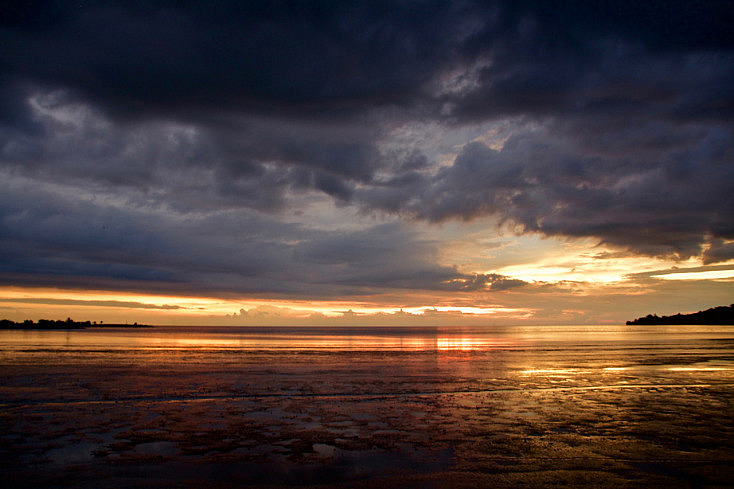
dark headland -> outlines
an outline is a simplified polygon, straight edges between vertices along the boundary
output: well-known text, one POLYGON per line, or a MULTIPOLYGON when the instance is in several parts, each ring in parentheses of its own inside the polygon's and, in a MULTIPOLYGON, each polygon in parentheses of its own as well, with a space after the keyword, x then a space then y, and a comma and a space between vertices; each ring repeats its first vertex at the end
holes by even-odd
POLYGON ((107 328, 150 328, 153 326, 147 325, 142 325, 137 323, 129 324, 110 323, 83 321, 75 321, 68 317, 66 320, 56 320, 40 319, 36 322, 30 320, 26 320, 22 322, 16 322, 5 319, 0 320, 0 329, 23 329, 44 330, 67 329, 107 328))
POLYGON ((670 316, 659 316, 652 314, 630 321, 625 322, 628 325, 734 325, 734 304, 727 306, 721 306, 689 314, 677 314, 670 316))

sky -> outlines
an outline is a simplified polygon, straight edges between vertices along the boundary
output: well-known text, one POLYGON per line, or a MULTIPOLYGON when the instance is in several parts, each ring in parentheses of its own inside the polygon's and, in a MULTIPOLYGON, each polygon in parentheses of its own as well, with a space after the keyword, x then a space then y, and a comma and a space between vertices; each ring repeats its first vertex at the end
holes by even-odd
POLYGON ((696 1, 319 1, 31 1, 3 1, 0 18, 0 317, 16 320, 50 318, 160 324, 285 325, 616 324, 650 313, 689 312, 734 303, 734 4, 726 0, 696 1))

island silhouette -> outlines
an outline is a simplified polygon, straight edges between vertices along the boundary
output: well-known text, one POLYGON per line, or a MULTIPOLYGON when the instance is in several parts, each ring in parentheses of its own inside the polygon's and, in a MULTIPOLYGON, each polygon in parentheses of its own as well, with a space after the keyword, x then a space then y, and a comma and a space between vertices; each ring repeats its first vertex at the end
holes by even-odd
POLYGON ((734 304, 727 306, 722 306, 716 307, 690 314, 677 314, 669 316, 659 316, 652 314, 626 322, 627 325, 734 325, 734 304))
POLYGON ((137 322, 130 324, 111 323, 84 321, 75 321, 68 317, 66 320, 56 320, 40 319, 36 322, 30 320, 26 320, 22 322, 16 322, 6 319, 0 320, 0 329, 32 329, 41 330, 64 329, 108 328, 150 328, 153 326, 138 324, 137 322))

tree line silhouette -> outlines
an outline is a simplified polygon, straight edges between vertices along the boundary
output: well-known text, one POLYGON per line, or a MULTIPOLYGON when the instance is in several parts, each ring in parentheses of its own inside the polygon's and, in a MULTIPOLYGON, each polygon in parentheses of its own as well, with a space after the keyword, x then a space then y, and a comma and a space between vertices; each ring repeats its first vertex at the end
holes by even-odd
POLYGON ((149 325, 140 325, 136 322, 132 324, 106 323, 102 321, 98 322, 84 321, 75 321, 68 317, 66 320, 56 320, 40 319, 36 322, 30 320, 26 320, 22 322, 16 322, 6 319, 0 320, 0 329, 36 329, 40 330, 59 329, 68 329, 105 328, 149 328, 149 325))
POLYGON ((716 307, 690 314, 677 314, 670 316, 663 316, 659 317, 654 314, 649 314, 644 317, 638 318, 632 321, 627 321, 626 325, 734 325, 734 304, 727 306, 722 306, 716 307))

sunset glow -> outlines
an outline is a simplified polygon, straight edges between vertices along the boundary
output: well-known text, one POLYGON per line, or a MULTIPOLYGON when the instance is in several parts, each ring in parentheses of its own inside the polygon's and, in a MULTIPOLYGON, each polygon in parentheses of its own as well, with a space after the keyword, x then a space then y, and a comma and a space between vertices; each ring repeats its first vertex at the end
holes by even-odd
POLYGON ((3 26, 0 149, 0 316, 15 320, 52 317, 165 324, 289 325, 346 324, 505 324, 614 324, 650 313, 692 312, 734 301, 734 188, 731 102, 731 46, 712 27, 690 34, 695 22, 681 19, 681 31, 656 30, 655 8, 635 12, 628 24, 594 2, 567 11, 534 4, 465 2, 440 8, 419 2, 379 8, 370 2, 323 6, 323 18, 307 4, 287 7, 227 3, 211 10, 190 4, 145 7, 104 2, 46 9, 34 3, 12 5, 3 26))

